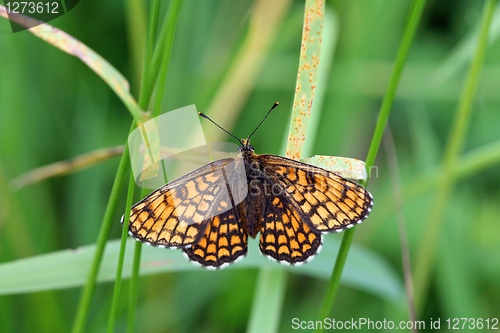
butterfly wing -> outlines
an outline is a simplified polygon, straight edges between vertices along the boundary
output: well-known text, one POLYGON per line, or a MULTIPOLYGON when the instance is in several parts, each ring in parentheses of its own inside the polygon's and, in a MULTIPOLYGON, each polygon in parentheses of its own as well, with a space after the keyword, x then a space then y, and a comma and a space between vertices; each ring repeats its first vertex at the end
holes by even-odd
POLYGON ((297 265, 308 261, 313 258, 315 254, 319 252, 322 244, 322 236, 320 232, 311 229, 307 224, 303 222, 297 209, 293 206, 288 198, 282 194, 274 196, 265 196, 267 201, 265 206, 264 223, 262 224, 259 245, 260 251, 267 256, 277 261, 282 262, 289 263, 297 265))
POLYGON ((264 173, 264 177, 277 184, 282 195, 287 197, 290 205, 296 209, 301 219, 313 229, 322 233, 339 232, 359 223, 366 219, 373 205, 373 200, 371 194, 361 186, 334 173, 324 169, 279 156, 271 155, 257 155, 258 160, 264 173))
POLYGON ((190 173, 163 186, 132 207, 129 228, 129 233, 138 240, 154 246, 175 248, 179 247, 183 248, 191 246, 202 238, 209 223, 213 221, 212 217, 231 208, 231 201, 227 193, 227 176, 234 178, 235 168, 231 167, 234 159, 229 158, 216 161, 206 165, 190 173))
POLYGON ((214 217, 210 220, 204 234, 200 241, 190 247, 183 250, 191 262, 197 263, 206 268, 221 268, 235 261, 247 253, 247 236, 241 225, 237 211, 233 208, 214 217))

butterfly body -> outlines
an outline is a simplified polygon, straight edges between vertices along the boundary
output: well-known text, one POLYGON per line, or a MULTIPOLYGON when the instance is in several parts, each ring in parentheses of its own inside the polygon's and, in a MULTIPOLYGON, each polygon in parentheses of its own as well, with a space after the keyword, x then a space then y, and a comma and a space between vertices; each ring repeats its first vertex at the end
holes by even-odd
POLYGON ((129 233, 138 240, 158 247, 181 248, 190 260, 206 268, 220 268, 241 258, 247 253, 247 237, 256 238, 260 232, 259 245, 260 251, 271 259, 288 264, 300 264, 310 260, 319 252, 322 242, 322 233, 338 232, 359 223, 367 217, 373 204, 372 195, 362 187, 327 170, 276 155, 256 155, 248 139, 243 139, 237 159, 225 159, 213 162, 163 186, 132 207, 129 229, 129 233))

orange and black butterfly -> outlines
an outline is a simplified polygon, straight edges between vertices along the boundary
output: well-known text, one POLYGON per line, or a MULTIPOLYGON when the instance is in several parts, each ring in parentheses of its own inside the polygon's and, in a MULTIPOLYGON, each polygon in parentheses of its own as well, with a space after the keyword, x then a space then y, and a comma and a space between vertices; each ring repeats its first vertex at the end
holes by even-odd
MULTIPOLYGON (((361 222, 369 216, 373 203, 372 195, 359 185, 325 169, 275 155, 257 155, 250 143, 250 137, 260 126, 246 139, 240 140, 228 132, 240 142, 238 157, 222 159, 208 164, 163 186, 132 207, 128 232, 136 239, 156 247, 181 248, 190 261, 210 269, 222 268, 246 255, 248 236, 254 238, 260 233, 259 249, 265 255, 279 262, 298 265, 310 260, 321 250, 323 233, 339 232, 361 222), (244 182, 238 181, 238 168, 244 170, 244 182)), ((277 102, 263 120, 261 124, 278 104, 277 102)), ((199 114, 213 122, 209 117, 199 114)))

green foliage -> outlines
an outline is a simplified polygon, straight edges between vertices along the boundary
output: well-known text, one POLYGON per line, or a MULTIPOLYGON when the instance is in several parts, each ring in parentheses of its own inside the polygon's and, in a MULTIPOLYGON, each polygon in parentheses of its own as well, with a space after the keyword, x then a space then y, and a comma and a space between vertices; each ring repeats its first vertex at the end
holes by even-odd
MULTIPOLYGON (((0 288, 0 332, 67 332, 71 330, 82 285, 87 276, 120 158, 115 158, 82 171, 43 181, 14 193, 8 181, 31 169, 101 148, 125 144, 132 117, 108 85, 80 61, 25 32, 10 35, 8 22, 1 18, 0 58, 2 62, 0 81, 0 288)), ((455 178, 454 190, 450 193, 442 215, 442 227, 436 242, 435 264, 418 318, 428 323, 430 318, 462 317, 491 318, 500 313, 499 219, 500 213, 499 123, 498 30, 500 16, 494 13, 486 57, 463 146, 451 168, 455 178)), ((440 173, 443 151, 449 143, 448 134, 461 95, 465 75, 475 51, 483 1, 463 0, 428 1, 409 54, 389 119, 398 155, 410 250, 413 262, 424 236, 440 173)), ((327 78, 318 82, 322 90, 320 119, 308 130, 308 154, 344 156, 365 159, 401 38, 410 1, 376 0, 343 1, 333 0, 326 3, 327 10, 334 11, 337 38, 327 78)), ((137 332, 239 332, 247 330, 255 299, 266 301, 266 292, 254 288, 267 272, 282 268, 258 256, 255 242, 248 257, 228 269, 207 273, 186 261, 179 251, 143 248, 136 314, 137 332)), ((195 103, 198 111, 207 112, 246 40, 254 1, 184 1, 180 11, 165 87, 161 113, 195 103)), ((375 202, 371 216, 358 227, 330 316, 342 320, 357 318, 408 320, 402 289, 401 257, 391 185, 384 153, 381 149, 369 183, 375 202)), ((279 154, 287 132, 294 95, 305 2, 296 0, 286 10, 271 44, 261 50, 264 61, 246 94, 236 94, 236 109, 220 111, 218 122, 239 137, 247 135, 276 100, 281 104, 251 140, 258 153, 279 154), (231 113, 236 121, 225 124, 224 115, 231 113)), ((137 50, 146 41, 140 21, 132 20, 125 2, 111 1, 104 6, 94 1, 81 1, 71 12, 50 23, 88 45, 130 80, 132 95, 141 88, 137 50)), ((280 332, 291 331, 292 318, 315 321, 343 234, 325 236, 325 249, 309 264, 280 271, 286 284, 277 285, 282 305, 279 311, 262 314, 267 328, 277 325, 280 332)), ((114 210, 107 213, 112 222, 111 239, 106 247, 98 283, 91 299, 86 332, 104 332, 107 327, 114 286, 110 281, 115 279, 121 229, 119 220, 125 209, 125 193, 114 210)), ((115 331, 126 331, 128 280, 124 281, 120 292, 115 331)), ((130 277, 133 258, 133 241, 128 240, 123 271, 124 278, 130 277)), ((158 22, 164 22, 168 2, 162 4, 158 22)), ((202 124, 209 134, 211 124, 202 124)))

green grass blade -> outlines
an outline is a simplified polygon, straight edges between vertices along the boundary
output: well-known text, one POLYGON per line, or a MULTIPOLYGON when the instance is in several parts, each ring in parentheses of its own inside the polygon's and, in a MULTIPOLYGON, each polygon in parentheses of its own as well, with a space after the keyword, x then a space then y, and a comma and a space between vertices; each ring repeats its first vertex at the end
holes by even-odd
MULTIPOLYGON (((160 77, 158 81, 156 98, 153 113, 153 117, 159 116, 163 99, 168 67, 170 62, 172 48, 176 25, 180 10, 183 0, 175 0, 170 3, 165 24, 160 38, 160 42, 155 51, 156 55, 161 55, 160 77)), ((139 283, 142 243, 136 241, 135 246, 131 280, 129 287, 128 307, 127 328, 127 332, 131 333, 135 331, 136 321, 137 295, 137 291, 139 283)), ((143 189, 141 196, 143 199, 149 192, 149 190, 143 189)), ((154 54, 150 65, 154 67, 154 58, 154 54)), ((151 66, 144 67, 149 71, 151 66)), ((160 8, 155 5, 154 9, 160 8)), ((148 53, 150 53, 150 48, 148 47, 148 53)))
POLYGON ((169 55, 169 53, 164 53, 166 49, 171 49, 176 26, 179 15, 182 0, 172 0, 169 6, 167 17, 161 29, 159 38, 152 57, 150 65, 147 68, 146 78, 141 85, 140 98, 140 105, 144 111, 147 107, 152 95, 163 60, 163 57, 169 55), (143 100, 145 104, 141 103, 143 100))
MULTIPOLYGON (((411 6, 400 46, 397 53, 394 66, 391 75, 388 87, 384 96, 377 121, 367 157, 365 162, 367 167, 368 177, 370 177, 370 171, 375 162, 384 132, 394 99, 406 61, 408 53, 412 44, 416 31, 422 15, 426 0, 413 0, 411 6)), ((368 178, 365 184, 367 186, 369 178, 368 178)))
MULTIPOLYGON (((487 169, 500 164, 500 141, 496 141, 476 149, 461 156, 451 171, 455 181, 457 181, 471 177, 487 169)), ((416 198, 434 189, 439 185, 439 181, 443 176, 442 174, 443 170, 442 166, 438 166, 433 169, 420 175, 416 176, 413 180, 407 181, 403 188, 403 203, 407 203, 416 198)), ((391 205, 385 211, 380 213, 379 218, 380 221, 388 221, 395 212, 391 205)), ((383 202, 389 199, 391 193, 387 193, 379 199, 383 202)))
POLYGON ((141 0, 126 0, 125 3, 127 26, 127 35, 129 43, 129 53, 131 54, 132 74, 131 82, 136 82, 136 86, 133 87, 134 92, 138 92, 138 88, 140 83, 142 68, 145 60, 144 57, 144 53, 146 41, 145 40, 147 24, 146 5, 147 3, 141 0))
POLYGON ((323 29, 325 5, 324 1, 312 0, 307 0, 305 5, 304 16, 304 21, 302 35, 302 41, 299 64, 294 101, 289 130, 286 155, 289 158, 300 160, 303 146, 305 141, 319 72, 321 45, 323 29))
POLYGON ((250 314, 249 324, 247 328, 247 333, 277 332, 279 327, 279 319, 281 314, 281 310, 285 293, 286 281, 287 273, 283 270, 260 269, 258 279, 256 284, 254 300, 250 314))
MULTIPOLYGON (((478 33, 480 27, 478 27, 469 33, 449 54, 442 62, 438 69, 432 74, 431 79, 433 86, 437 88, 448 82, 464 69, 465 69, 468 63, 472 60, 479 36, 478 33)), ((488 44, 493 45, 500 37, 500 6, 497 6, 493 14, 492 21, 490 25, 488 36, 488 44)))
MULTIPOLYGON (((400 170, 396 148, 390 126, 388 126, 387 131, 384 137, 384 149, 386 153, 388 168, 391 178, 394 205, 396 205, 398 230, 400 244, 402 267, 405 285, 406 294, 408 309, 408 316, 411 321, 416 322, 417 318, 415 308, 413 284, 413 277, 411 269, 411 263, 406 219, 402 202, 402 193, 400 179, 401 179, 400 170)), ((412 333, 417 333, 416 328, 412 328, 412 333)))
POLYGON ((116 273, 115 286, 114 288, 112 304, 109 316, 108 325, 108 333, 113 333, 116 314, 118 307, 121 288, 123 265, 125 254, 125 248, 128 236, 128 227, 135 186, 135 180, 132 172, 130 172, 129 183, 127 194, 126 208, 125 211, 124 224, 122 230, 122 234, 120 244, 120 250, 118 258, 118 263, 116 273))
POLYGON ((134 251, 134 256, 133 260, 132 273, 129 288, 129 296, 128 300, 129 308, 128 306, 127 327, 127 332, 132 333, 135 331, 137 299, 138 294, 137 292, 139 279, 141 259, 142 249, 142 242, 135 242, 134 251))
MULTIPOLYGON (((121 160, 118 173, 114 183, 110 201, 107 207, 104 219, 98 239, 97 244, 97 250, 94 261, 92 265, 87 284, 83 290, 72 332, 75 333, 83 332, 90 308, 91 301, 102 256, 106 241, 109 237, 112 225, 112 222, 123 184, 126 171, 129 165, 129 154, 127 146, 121 160), (120 190, 116 189, 118 186, 120 190)), ((180 7, 182 0, 174 0, 171 4, 174 9, 168 11, 174 14, 169 15, 165 24, 159 41, 159 45, 166 45, 171 48, 168 44, 172 42, 172 38, 180 7)), ((141 85, 141 95, 139 101, 139 108, 146 109, 156 81, 157 73, 148 76, 149 80, 141 85)), ((159 49, 154 53, 159 58, 164 49, 159 49)), ((155 67, 151 66, 150 70, 155 67)), ((162 58, 157 59, 162 60, 162 58)))
POLYGON ((496 0, 488 0, 485 4, 477 47, 466 81, 451 129, 444 153, 441 177, 435 199, 432 206, 429 219, 425 228, 426 232, 418 253, 415 266, 415 290, 417 311, 422 309, 426 297, 429 280, 429 276, 432 270, 433 266, 436 247, 441 227, 444 219, 444 213, 448 199, 452 191, 454 183, 453 170, 466 137, 466 132, 470 122, 471 111, 488 42, 488 33, 496 3, 496 0))
POLYGON ((164 43, 162 43, 163 46, 160 70, 160 76, 158 81, 157 92, 153 114, 153 118, 159 115, 161 109, 168 70, 172 49, 175 32, 176 24, 179 13, 183 0, 176 0, 171 3, 168 10, 167 17, 167 24, 164 25, 169 29, 170 29, 168 34, 166 34, 166 39, 164 43))
MULTIPOLYGON (((323 26, 325 5, 323 1, 311 0, 306 0, 304 12, 304 21, 302 35, 302 40, 295 96, 287 144, 287 157, 300 160, 301 155, 310 115, 318 74, 323 26)), ((256 287, 256 292, 247 328, 247 332, 276 332, 278 327, 286 281, 286 274, 281 270, 260 271, 256 287), (269 320, 262 320, 264 315, 269 320)))
MULTIPOLYGON (((78 58, 88 66, 93 71, 102 78, 121 100, 127 108, 137 123, 141 123, 143 120, 141 111, 138 107, 136 102, 129 91, 129 84, 122 74, 105 59, 77 39, 63 31, 53 27, 48 24, 38 25, 36 20, 30 17, 19 14, 9 19, 23 26, 34 27, 27 30, 42 40, 65 52, 78 58)), ((9 20, 5 7, 0 5, 0 15, 9 20)))
MULTIPOLYGON (((75 250, 63 250, 0 264, 0 295, 20 294, 75 287, 85 285, 88 268, 92 262, 97 245, 88 245, 75 250)), ((396 304, 404 303, 404 290, 402 282, 392 264, 376 252, 353 243, 348 260, 345 265, 342 283, 349 286, 396 304)), ((257 268, 277 270, 281 269, 291 273, 304 275, 325 280, 329 279, 333 266, 332 258, 337 256, 340 245, 340 241, 336 237, 327 235, 320 255, 306 265, 300 266, 285 266, 269 260, 260 254, 258 247, 258 240, 249 239, 249 252, 245 259, 235 265, 228 267, 223 270, 257 268)), ((198 267, 186 260, 181 251, 160 249, 149 246, 142 248, 141 276, 170 272, 199 271, 198 267)), ((120 247, 120 240, 108 241, 97 280, 99 282, 107 282, 115 280, 120 247)), ((122 277, 123 279, 131 277, 134 253, 133 246, 137 241, 128 238, 122 277)))
POLYGON ((141 87, 145 83, 150 64, 151 63, 154 50, 157 33, 157 29, 160 12, 161 0, 153 0, 150 5, 150 9, 148 23, 148 30, 145 50, 145 54, 143 58, 143 65, 141 73, 141 87))
MULTIPOLYGON (((120 246, 120 252, 118 260, 118 265, 116 275, 115 285, 112 304, 108 322, 108 333, 112 333, 114 329, 114 324, 116 313, 118 306, 121 287, 123 266, 128 232, 128 228, 133 197, 135 186, 135 180, 132 172, 130 172, 129 186, 127 194, 127 199, 125 213, 124 224, 122 230, 122 234, 120 246)), ((142 81, 145 78, 154 49, 160 6, 160 0, 154 0, 151 4, 151 8, 148 29, 148 38, 146 44, 144 58, 143 56, 142 81)))
POLYGON ((73 333, 80 333, 85 331, 85 327, 90 309, 93 294, 95 289, 96 281, 107 240, 108 240, 113 224, 115 212, 116 212, 126 175, 130 165, 129 157, 128 144, 121 159, 104 216, 99 233, 96 245, 94 257, 90 266, 90 270, 88 274, 87 282, 84 287, 80 298, 75 319, 72 330, 73 333))
MULTIPOLYGON (((402 40, 399 48, 387 90, 383 100, 368 154, 366 164, 368 175, 366 182, 360 183, 367 186, 369 180, 371 168, 374 164, 393 102, 410 47, 414 38, 426 1, 424 0, 415 0, 412 3, 404 31, 402 40)), ((318 320, 322 320, 327 317, 330 312, 341 278, 343 269, 356 228, 355 227, 345 231, 342 243, 331 278, 328 285, 327 292, 320 308, 318 320)), ((323 331, 322 327, 317 332, 323 331)))
MULTIPOLYGON (((333 270, 332 275, 329 281, 328 286, 321 305, 318 320, 322 321, 323 319, 328 317, 336 295, 340 282, 342 274, 350 247, 354 236, 354 232, 346 232, 343 238, 340 246, 340 250, 337 256, 333 270)), ((323 327, 317 330, 319 332, 323 331, 323 327)))

